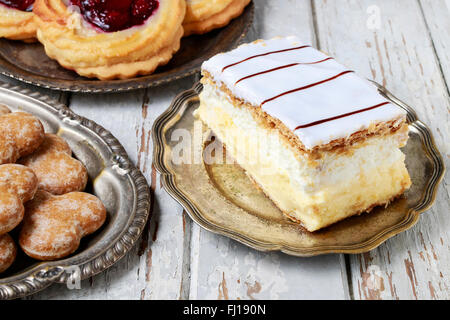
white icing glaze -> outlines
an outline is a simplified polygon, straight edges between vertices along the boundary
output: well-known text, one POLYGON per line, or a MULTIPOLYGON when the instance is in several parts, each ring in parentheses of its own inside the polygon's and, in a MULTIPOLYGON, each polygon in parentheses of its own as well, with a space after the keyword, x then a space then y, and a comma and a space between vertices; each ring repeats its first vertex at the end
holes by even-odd
POLYGON ((282 52, 256 57, 230 67, 225 67, 253 56, 309 45, 292 36, 245 44, 230 52, 217 55, 204 63, 202 69, 207 71, 218 85, 226 85, 235 97, 239 98, 255 106, 261 106, 265 112, 283 122, 286 126, 297 134, 306 148, 311 149, 319 145, 326 144, 336 139, 348 137, 354 133, 367 128, 374 123, 385 122, 405 117, 406 113, 400 108, 389 103, 381 107, 305 128, 295 130, 300 126, 346 114, 387 102, 385 98, 380 95, 374 86, 354 73, 348 73, 333 80, 282 96, 266 103, 265 101, 288 91, 311 85, 333 77, 349 69, 332 59, 315 64, 310 64, 328 58, 325 54, 311 47, 282 52), (301 63, 294 66, 255 76, 236 83, 242 78, 293 63, 301 63))

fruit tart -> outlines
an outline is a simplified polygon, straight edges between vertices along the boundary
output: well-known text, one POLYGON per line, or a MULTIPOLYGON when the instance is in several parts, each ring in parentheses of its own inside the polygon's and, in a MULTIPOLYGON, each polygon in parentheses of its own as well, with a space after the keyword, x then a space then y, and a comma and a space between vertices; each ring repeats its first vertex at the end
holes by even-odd
POLYGON ((0 38, 6 38, 14 40, 23 40, 27 42, 31 42, 35 41, 36 31, 36 26, 35 17, 32 11, 34 2, 34 0, 0 0, 0 38))
POLYGON ((183 23, 183 26, 185 30, 185 36, 193 34, 204 34, 214 29, 224 27, 233 19, 241 15, 245 7, 249 4, 251 0, 186 0, 187 6, 187 10, 185 19, 183 23))
POLYGON ((185 15, 186 5, 185 0, 36 0, 33 11, 38 25, 37 36, 39 40, 44 46, 48 56, 58 61, 63 67, 73 70, 82 76, 104 80, 133 78, 138 75, 145 75, 153 73, 157 67, 166 64, 180 47, 180 40, 183 34, 182 23, 185 15))

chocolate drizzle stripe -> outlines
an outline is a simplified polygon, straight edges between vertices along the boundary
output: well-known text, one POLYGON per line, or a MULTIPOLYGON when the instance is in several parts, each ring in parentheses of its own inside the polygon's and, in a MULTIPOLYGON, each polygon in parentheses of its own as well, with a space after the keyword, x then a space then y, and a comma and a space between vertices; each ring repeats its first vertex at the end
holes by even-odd
POLYGON ((296 47, 292 48, 275 51, 273 51, 257 55, 252 56, 243 60, 237 62, 226 66, 222 69, 222 72, 229 68, 247 61, 255 58, 269 55, 279 53, 291 51, 295 50, 299 50, 305 48, 312 47, 308 45, 306 45, 304 46, 296 47))
POLYGON ((358 110, 348 113, 329 118, 317 121, 307 124, 299 126, 294 129, 294 131, 314 126, 331 121, 350 116, 356 114, 364 112, 381 107, 382 106, 389 104, 391 102, 385 102, 374 106, 358 110))
POLYGON ((291 67, 298 65, 300 64, 298 63, 293 63, 291 64, 290 64, 282 66, 268 70, 264 71, 244 77, 235 82, 235 86, 236 85, 240 82, 247 79, 260 75, 283 69, 291 67))
POLYGON ((309 65, 318 64, 332 59, 334 58, 331 57, 318 61, 307 63, 294 63, 282 66, 264 71, 247 76, 242 78, 235 82, 235 85, 244 80, 257 76, 268 73, 283 69, 291 67, 298 65, 309 65))
POLYGON ((289 94, 307 89, 336 79, 346 74, 352 73, 355 71, 347 70, 330 78, 305 86, 288 91, 280 94, 274 97, 270 98, 266 100, 261 103, 261 106, 278 98, 289 94))

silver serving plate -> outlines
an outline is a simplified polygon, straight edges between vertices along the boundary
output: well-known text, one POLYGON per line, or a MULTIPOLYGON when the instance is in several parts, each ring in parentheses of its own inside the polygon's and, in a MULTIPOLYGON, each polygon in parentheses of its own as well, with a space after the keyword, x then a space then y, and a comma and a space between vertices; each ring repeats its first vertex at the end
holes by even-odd
MULTIPOLYGON (((266 251, 281 251, 291 255, 304 257, 332 253, 343 253, 354 254, 366 252, 375 248, 388 239, 414 226, 418 221, 421 213, 428 209, 434 201, 438 186, 442 179, 445 170, 443 160, 426 125, 419 120, 414 110, 396 98, 383 87, 375 83, 381 93, 394 104, 407 111, 407 117, 410 128, 410 139, 403 151, 406 155, 406 164, 412 180, 412 186, 403 196, 386 207, 375 208, 371 213, 346 219, 327 228, 311 233, 286 218, 262 191, 257 188, 238 165, 228 164, 207 164, 203 161, 199 161, 195 164, 177 164, 172 161, 174 151, 179 143, 179 139, 172 140, 172 133, 179 129, 193 136, 198 127, 194 125, 193 111, 199 106, 199 94, 203 87, 198 82, 192 89, 184 92, 177 96, 169 109, 156 120, 153 127, 154 153, 154 165, 161 174, 161 180, 166 191, 183 206, 193 220, 206 230, 229 237, 257 250, 266 251)), ((203 137, 207 137, 209 129, 203 125, 202 131, 203 137)))
POLYGON ((48 97, 21 87, 15 87, 0 82, 0 104, 5 104, 15 111, 20 110, 34 114, 41 120, 47 132, 57 134, 65 139, 73 150, 74 156, 86 165, 90 180, 87 191, 94 194, 102 200, 108 212, 107 220, 102 228, 94 234, 82 240, 80 247, 75 253, 65 259, 49 262, 40 262, 30 259, 21 252, 12 267, 4 273, 0 274, 0 299, 14 299, 35 293, 55 283, 67 283, 75 275, 74 270, 78 270, 80 278, 84 279, 104 271, 124 256, 137 241, 147 221, 149 214, 151 194, 146 180, 140 171, 133 165, 121 144, 110 132, 92 121, 77 115, 65 106, 48 97))

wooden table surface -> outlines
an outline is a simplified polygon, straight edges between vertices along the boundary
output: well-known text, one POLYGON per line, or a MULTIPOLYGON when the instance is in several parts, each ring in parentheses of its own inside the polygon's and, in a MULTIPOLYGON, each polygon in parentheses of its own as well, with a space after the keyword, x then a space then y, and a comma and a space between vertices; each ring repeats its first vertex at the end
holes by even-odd
MULTIPOLYGON (((151 129, 153 122, 170 104, 176 94, 191 87, 195 79, 191 77, 156 88, 128 93, 99 95, 77 94, 63 94, 40 90, 68 104, 74 111, 99 123, 109 130, 121 141, 132 159, 144 173, 153 191, 152 219, 137 246, 122 260, 105 272, 83 282, 81 290, 68 290, 64 285, 55 285, 28 299, 450 299, 450 181, 448 173, 441 186, 434 207, 422 215, 418 224, 412 229, 395 237, 369 253, 358 255, 330 255, 311 258, 297 258, 278 253, 260 253, 229 239, 203 230, 193 223, 182 209, 161 187, 159 177, 152 165, 152 152, 151 129)), ((415 108, 421 120, 429 125, 448 166, 450 162, 449 144, 450 72, 450 0, 255 0, 257 18, 247 40, 284 35, 296 35, 333 56, 362 75, 382 83, 397 96, 415 108)))

